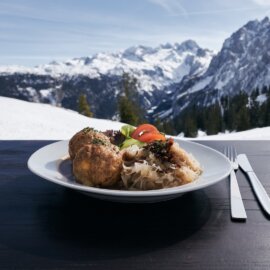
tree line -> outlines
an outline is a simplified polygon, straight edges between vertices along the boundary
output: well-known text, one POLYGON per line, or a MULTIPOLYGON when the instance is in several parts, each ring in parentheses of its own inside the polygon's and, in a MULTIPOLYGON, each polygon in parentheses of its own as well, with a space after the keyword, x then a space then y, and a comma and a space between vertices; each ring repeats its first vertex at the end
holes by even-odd
MULTIPOLYGON (((183 133, 187 137, 196 137, 199 130, 205 131, 207 135, 211 135, 226 131, 242 131, 252 128, 270 126, 270 87, 265 86, 260 89, 256 88, 248 95, 244 90, 232 96, 223 96, 217 101, 207 107, 197 106, 196 102, 185 109, 176 117, 172 120, 155 119, 151 124, 155 124, 160 131, 173 135, 183 133), (264 97, 264 100, 258 99, 264 97)), ((120 93, 118 99, 118 112, 117 114, 119 121, 136 126, 142 123, 148 122, 144 108, 141 105, 138 89, 138 84, 137 79, 124 72, 119 85, 120 93)), ((93 117, 86 95, 80 95, 78 102, 78 111, 85 116, 93 117)))
POLYGON ((205 131, 207 135, 211 135, 226 131, 242 131, 253 128, 268 126, 270 125, 270 87, 265 86, 261 89, 254 89, 249 96, 245 91, 240 91, 239 93, 232 96, 224 96, 220 98, 220 100, 207 107, 199 107, 194 105, 183 111, 175 120, 174 125, 177 132, 183 132, 188 137, 196 137, 199 130, 205 131), (259 97, 264 98, 264 100, 260 100, 259 97))

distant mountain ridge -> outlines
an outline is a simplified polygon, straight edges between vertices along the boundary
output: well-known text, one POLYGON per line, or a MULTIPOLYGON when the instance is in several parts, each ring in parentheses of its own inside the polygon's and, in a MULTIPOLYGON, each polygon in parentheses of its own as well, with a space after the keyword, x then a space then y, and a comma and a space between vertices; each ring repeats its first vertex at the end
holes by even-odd
POLYGON ((142 45, 131 47, 121 52, 115 53, 98 53, 90 57, 86 57, 76 58, 60 62, 54 61, 48 64, 36 66, 32 68, 19 66, 0 66, 0 73, 5 75, 17 73, 24 74, 47 75, 54 77, 83 75, 92 78, 98 78, 103 75, 121 76, 123 72, 130 73, 140 78, 142 82, 141 89, 150 91, 155 88, 159 88, 171 83, 180 82, 184 75, 200 74, 207 68, 214 54, 213 51, 200 48, 196 42, 192 40, 187 40, 180 44, 176 43, 174 44, 166 43, 155 48, 143 46, 142 45), (147 79, 150 80, 150 84, 146 83, 147 79))
POLYGON ((0 67, 0 95, 18 98, 38 102, 42 102, 59 103, 56 98, 57 94, 56 88, 62 90, 63 94, 63 98, 60 102, 64 106, 72 109, 76 109, 76 101, 80 92, 87 95, 97 117, 111 118, 117 109, 117 96, 119 93, 119 82, 123 73, 129 73, 138 80, 138 88, 143 106, 148 109, 157 104, 160 98, 164 99, 171 85, 180 82, 184 76, 198 75, 203 73, 207 68, 214 54, 211 50, 199 48, 198 44, 190 39, 180 44, 165 44, 155 48, 143 46, 132 47, 122 52, 114 53, 99 53, 91 57, 86 57, 76 58, 62 62, 54 62, 32 68, 21 67, 17 66, 5 67, 0 67), (112 104, 104 107, 105 102, 112 104), (168 87, 167 91, 163 90, 168 87))
POLYGON ((184 109, 194 105, 204 107, 220 101, 221 97, 228 95, 233 95, 242 91, 249 93, 256 88, 261 88, 265 85, 270 85, 270 21, 267 17, 260 21, 256 20, 250 21, 225 40, 221 50, 216 54, 211 50, 201 48, 194 40, 188 40, 180 44, 164 44, 154 48, 140 45, 129 48, 121 52, 113 53, 99 53, 90 57, 75 58, 70 60, 49 63, 32 68, 14 66, 8 67, 0 67, 0 95, 38 102, 44 102, 61 105, 66 108, 77 109, 77 99, 80 94, 86 94, 96 117, 105 118, 115 117, 117 110, 117 102, 122 73, 129 73, 137 79, 141 105, 147 110, 149 119, 176 119, 184 109))

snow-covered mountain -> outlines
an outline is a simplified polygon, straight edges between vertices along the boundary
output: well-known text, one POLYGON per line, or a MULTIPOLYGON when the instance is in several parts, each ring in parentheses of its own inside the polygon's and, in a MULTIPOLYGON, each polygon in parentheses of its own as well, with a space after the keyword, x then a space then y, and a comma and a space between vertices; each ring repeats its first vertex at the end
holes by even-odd
POLYGON ((265 85, 270 85, 270 22, 268 17, 267 17, 261 21, 255 20, 249 22, 233 34, 227 39, 225 41, 221 50, 216 57, 213 58, 211 64, 202 79, 205 81, 206 77, 209 82, 208 87, 229 93, 233 91, 242 90, 249 92, 257 87, 261 88, 265 85))
POLYGON ((171 93, 170 85, 181 82, 183 76, 191 76, 203 74, 207 68, 214 54, 211 50, 200 48, 193 40, 188 40, 180 44, 177 43, 161 45, 155 48, 141 46, 131 47, 124 51, 116 53, 99 53, 91 57, 76 58, 62 62, 55 62, 31 68, 16 66, 0 67, 0 95, 12 97, 38 102, 62 103, 62 105, 68 108, 76 109, 76 101, 80 92, 87 95, 94 111, 95 115, 99 117, 109 118, 113 116, 116 110, 116 100, 119 93, 119 83, 123 73, 128 73, 138 79, 138 89, 140 93, 142 104, 148 109, 156 105, 160 99, 166 99, 167 92, 171 93), (103 106, 107 103, 111 104, 108 106, 103 106))
POLYGON ((213 56, 213 52, 207 49, 200 48, 194 40, 188 40, 180 44, 167 44, 154 48, 143 46, 130 47, 124 51, 116 53, 99 53, 91 57, 86 57, 76 58, 62 62, 52 62, 48 64, 38 66, 33 68, 29 68, 18 66, 0 67, 0 74, 11 74, 18 73, 23 74, 48 75, 57 78, 65 76, 86 76, 90 78, 99 78, 103 75, 112 76, 121 76, 124 72, 129 73, 138 78, 140 83, 139 89, 146 91, 152 91, 156 89, 160 89, 172 83, 180 82, 184 76, 189 75, 201 74, 206 70, 213 56))
POLYGON ((77 110, 78 95, 86 94, 91 105, 91 109, 97 118, 112 118, 117 112, 117 100, 121 89, 120 85, 123 73, 128 73, 138 79, 138 87, 140 102, 148 112, 149 119, 166 119, 170 118, 177 119, 183 110, 192 106, 207 106, 220 100, 222 96, 233 95, 242 90, 250 93, 255 87, 270 86, 270 22, 267 16, 266 19, 250 21, 225 40, 222 48, 216 56, 211 50, 201 48, 193 40, 188 40, 180 44, 165 44, 154 48, 143 46, 136 46, 117 53, 99 53, 90 57, 82 57, 60 62, 54 62, 32 68, 14 66, 0 67, 0 96, 12 97, 35 102, 45 102, 53 104, 60 104, 64 107, 77 110))
POLYGON ((260 89, 264 86, 270 86, 270 22, 268 16, 261 21, 255 20, 249 22, 234 33, 224 41, 221 51, 217 55, 213 57, 207 70, 201 75, 193 75, 184 77, 182 81, 178 84, 177 89, 171 98, 171 102, 166 101, 158 105, 154 114, 161 117, 171 115, 175 117, 184 109, 188 107, 192 103, 201 106, 207 106, 219 100, 221 96, 228 95, 233 95, 242 91, 249 93, 256 88, 260 89))

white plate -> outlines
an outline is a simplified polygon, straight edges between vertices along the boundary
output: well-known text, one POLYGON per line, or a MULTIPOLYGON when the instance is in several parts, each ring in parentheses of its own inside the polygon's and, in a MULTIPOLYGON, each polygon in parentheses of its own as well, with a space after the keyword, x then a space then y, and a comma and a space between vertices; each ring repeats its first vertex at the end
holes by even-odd
POLYGON ((157 190, 143 191, 134 191, 116 190, 88 187, 75 182, 71 170, 71 163, 68 158, 68 141, 62 141, 50 144, 36 151, 28 160, 28 166, 31 171, 41 177, 54 183, 82 192, 92 197, 114 201, 125 202, 156 202, 171 199, 179 196, 184 193, 204 188, 220 181, 228 176, 231 170, 231 166, 229 160, 221 153, 211 148, 195 143, 178 139, 176 137, 175 141, 184 149, 188 152, 192 153, 195 158, 199 161, 203 168, 203 173, 197 180, 191 183, 177 187, 157 190))

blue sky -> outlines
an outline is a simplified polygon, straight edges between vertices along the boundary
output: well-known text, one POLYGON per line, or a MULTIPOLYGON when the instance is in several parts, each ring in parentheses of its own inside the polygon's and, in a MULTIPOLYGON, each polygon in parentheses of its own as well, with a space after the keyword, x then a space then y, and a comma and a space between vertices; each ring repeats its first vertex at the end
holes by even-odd
POLYGON ((187 39, 193 39, 201 46, 216 50, 220 49, 225 38, 235 31, 249 20, 260 19, 270 15, 270 0, 161 0, 49 0, 45 1, 37 0, 1 0, 0 5, 0 65, 16 64, 30 66, 49 62, 53 60, 61 60, 69 58, 92 55, 97 52, 106 51, 117 51, 137 44, 153 46, 157 46, 162 43, 168 43, 181 42, 187 39))

